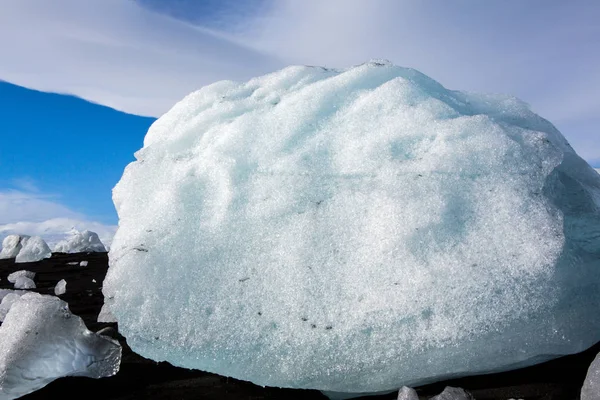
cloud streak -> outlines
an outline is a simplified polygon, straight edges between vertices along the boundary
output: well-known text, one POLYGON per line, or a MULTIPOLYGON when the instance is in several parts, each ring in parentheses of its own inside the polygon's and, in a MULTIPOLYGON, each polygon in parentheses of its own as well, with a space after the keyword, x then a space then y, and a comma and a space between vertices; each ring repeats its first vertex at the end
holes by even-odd
POLYGON ((238 11, 234 26, 224 33, 189 24, 149 10, 130 0, 55 0, 51 4, 44 0, 4 0, 0 21, 0 49, 4 55, 0 68, 0 78, 20 85, 45 91, 66 92, 134 114, 159 116, 185 95, 203 85, 221 79, 242 80, 271 71, 288 64, 308 64, 344 67, 374 58, 387 58, 397 64, 417 68, 452 89, 513 94, 530 103, 533 109, 556 124, 582 156, 589 160, 600 158, 600 142, 596 128, 600 122, 600 58, 597 51, 600 29, 595 17, 600 11, 600 4, 583 0, 568 2, 537 0, 526 1, 512 0, 429 2, 387 0, 271 0, 261 15, 250 13, 242 23, 238 11))

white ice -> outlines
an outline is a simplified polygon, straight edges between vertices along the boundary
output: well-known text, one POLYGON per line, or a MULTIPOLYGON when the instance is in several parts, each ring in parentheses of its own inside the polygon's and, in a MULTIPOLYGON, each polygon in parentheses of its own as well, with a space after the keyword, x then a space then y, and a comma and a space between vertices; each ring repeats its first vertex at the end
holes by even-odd
POLYGON ((64 279, 61 279, 56 285, 54 289, 54 292, 56 296, 62 295, 66 293, 66 289, 67 283, 64 279))
POLYGON ((100 240, 96 233, 88 230, 81 231, 83 232, 74 231, 71 237, 56 244, 53 252, 69 253, 92 252, 105 252, 107 251, 104 245, 100 240))
POLYGON ((36 285, 32 279, 25 276, 21 276, 17 278, 16 279, 14 283, 14 288, 17 289, 26 289, 24 290, 31 289, 35 289, 36 285))
POLYGON ((12 305, 25 293, 20 291, 13 291, 13 293, 8 293, 2 297, 0 304, 0 322, 4 321, 5 318, 12 305))
POLYGON ((587 373, 581 392, 581 400, 600 400, 600 354, 598 354, 593 361, 590 366, 587 373))
POLYGON ((14 399, 41 388, 57 378, 68 376, 84 376, 97 378, 114 375, 119 369, 121 354, 121 346, 115 340, 95 334, 87 330, 82 320, 70 312, 66 303, 53 296, 47 296, 34 293, 27 293, 14 303, 0 327, 0 399, 14 399))
POLYGON ((272 386, 311 388, 350 393, 385 391, 457 376, 514 369, 587 348, 600 339, 600 308, 600 176, 576 154, 558 130, 521 101, 510 96, 473 94, 449 90, 419 72, 375 61, 345 70, 295 66, 243 83, 219 82, 192 93, 152 125, 134 162, 127 167, 113 193, 120 224, 110 250, 110 268, 102 291, 132 349, 146 357, 272 386))
POLYGON ((87 267, 88 265, 88 261, 82 261, 78 264, 83 267, 87 267))
POLYGON ((112 323, 117 321, 116 319, 110 310, 109 306, 105 303, 102 307, 100 312, 97 318, 97 322, 112 323))
POLYGON ((473 396, 468 392, 461 388, 446 386, 443 392, 431 398, 430 400, 474 400, 473 396))
POLYGON ((21 241, 22 247, 16 257, 15 262, 17 263, 32 262, 36 262, 51 257, 51 251, 47 244, 41 237, 37 236, 30 237, 23 237, 21 241))
POLYGON ((412 388, 405 386, 401 387, 398 392, 397 400, 419 400, 419 398, 417 392, 412 388))
POLYGON ((26 270, 20 270, 9 274, 7 278, 10 283, 15 283, 18 278, 21 277, 26 277, 33 280, 35 278, 36 274, 35 272, 26 270))
POLYGON ((18 254, 22 247, 22 240, 30 237, 26 235, 8 235, 3 239, 2 244, 2 249, 0 252, 0 259, 4 259, 15 258, 18 254))

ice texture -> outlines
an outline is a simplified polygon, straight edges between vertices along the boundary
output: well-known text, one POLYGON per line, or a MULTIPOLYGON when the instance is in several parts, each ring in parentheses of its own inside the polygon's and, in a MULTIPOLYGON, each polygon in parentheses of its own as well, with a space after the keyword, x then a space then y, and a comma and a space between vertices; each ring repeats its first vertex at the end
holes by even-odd
POLYGON ((54 252, 69 253, 92 252, 105 252, 107 251, 104 245, 100 240, 97 234, 94 232, 87 230, 80 232, 75 230, 70 238, 57 243, 54 249, 54 252))
POLYGON ((20 270, 9 274, 7 278, 10 283, 15 283, 19 277, 26 277, 33 280, 35 278, 36 274, 35 272, 26 270, 20 270))
POLYGON ((22 247, 22 240, 30 237, 25 235, 8 235, 3 239, 2 244, 2 249, 0 252, 0 259, 6 259, 15 258, 18 254, 22 247))
POLYGON ((23 237, 21 240, 22 247, 18 253, 15 260, 16 263, 32 262, 36 262, 46 258, 51 258, 51 251, 47 244, 41 237, 37 236, 33 236, 31 237, 23 237))
POLYGON ((22 295, 22 293, 18 293, 17 291, 14 291, 14 293, 9 293, 2 297, 2 299, 0 303, 0 322, 4 321, 5 318, 7 314, 12 306, 22 295))
POLYGON ((581 392, 581 400, 600 400, 600 354, 598 354, 593 361, 590 366, 587 373, 581 392))
POLYGON ((14 284, 14 288, 17 289, 32 289, 36 288, 36 285, 32 279, 25 276, 20 276, 15 280, 14 284))
POLYGON ((62 295, 66 293, 66 289, 67 283, 64 279, 61 279, 56 285, 54 289, 55 295, 57 296, 62 295))
POLYGON ((417 393, 415 389, 405 386, 401 387, 398 392, 397 400, 419 400, 418 394, 417 393))
POLYGON ((82 320, 70 312, 66 303, 55 297, 28 292, 12 305, 0 329, 0 399, 11 399, 19 397, 43 387, 55 379, 66 376, 84 376, 97 378, 114 375, 119 369, 121 356, 121 348, 118 342, 112 339, 95 334, 87 330, 82 320))
POLYGON ((120 224, 109 253, 110 267, 102 291, 131 347, 145 357, 267 385, 353 393, 385 391, 458 376, 515 369, 588 348, 600 339, 600 308, 600 176, 578 156, 558 130, 521 101, 510 96, 473 94, 449 90, 417 71, 377 61, 344 70, 294 66, 244 83, 218 82, 189 95, 152 125, 134 162, 129 165, 112 193, 120 224))
POLYGON ((473 396, 468 392, 461 388, 447 386, 440 394, 433 397, 429 400, 474 400, 473 396))
POLYGON ((105 303, 102 307, 100 312, 97 318, 97 322, 109 323, 113 323, 118 321, 116 319, 110 310, 109 306, 105 303))

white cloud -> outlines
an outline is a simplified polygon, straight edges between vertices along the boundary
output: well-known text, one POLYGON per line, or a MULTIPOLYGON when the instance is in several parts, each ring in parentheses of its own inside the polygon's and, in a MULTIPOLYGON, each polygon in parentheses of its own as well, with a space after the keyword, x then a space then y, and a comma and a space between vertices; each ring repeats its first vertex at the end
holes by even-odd
POLYGON ((295 63, 343 67, 375 58, 386 58, 400 65, 417 68, 451 89, 511 93, 530 103, 533 109, 556 124, 579 152, 587 159, 600 158, 600 141, 595 127, 600 110, 600 57, 597 50, 600 33, 595 17, 600 11, 600 4, 583 0, 560 2, 506 0, 439 2, 384 0, 272 0, 270 9, 259 18, 251 18, 227 35, 201 28, 149 11, 131 0, 3 0, 0 16, 0 50, 4 56, 0 68, 0 78, 24 86, 47 91, 66 92, 128 112, 144 115, 160 115, 186 94, 203 85, 221 79, 242 80, 274 70, 285 64, 295 63))
POLYGON ((56 197, 47 195, 16 190, 0 191, 0 241, 9 234, 24 234, 42 236, 51 246, 68 235, 72 229, 83 230, 87 229, 98 233, 102 241, 108 244, 112 241, 116 227, 89 220, 83 215, 72 210, 56 201, 56 197))
POLYGON ((130 113, 157 116, 169 109, 175 102, 190 92, 214 81, 229 78, 246 79, 281 65, 275 59, 209 30, 189 25, 168 17, 146 10, 132 1, 116 0, 3 0, 0 4, 0 49, 2 56, 0 67, 0 79, 26 87, 49 92, 68 93, 130 113))

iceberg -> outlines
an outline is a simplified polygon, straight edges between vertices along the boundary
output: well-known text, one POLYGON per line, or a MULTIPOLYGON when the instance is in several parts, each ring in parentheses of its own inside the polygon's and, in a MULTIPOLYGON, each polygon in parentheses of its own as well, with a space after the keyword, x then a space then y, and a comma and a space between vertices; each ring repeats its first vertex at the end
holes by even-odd
POLYGON ((100 240, 98 235, 94 232, 87 230, 81 232, 74 230, 70 238, 61 241, 57 243, 54 249, 54 252, 67 253, 94 252, 105 252, 107 251, 104 245, 100 240))
POLYGON ((121 355, 121 347, 118 342, 110 338, 98 335, 87 330, 81 318, 71 314, 66 303, 55 297, 33 293, 28 293, 23 295, 13 304, 0 327, 0 399, 13 399, 34 391, 61 377, 68 376, 83 376, 98 378, 115 375, 119 370, 121 355))
POLYGON ((144 357, 266 385, 347 393, 385 392, 454 377, 516 369, 587 349, 600 339, 600 306, 600 176, 580 158, 553 124, 532 112, 526 104, 511 96, 475 94, 449 90, 422 73, 385 62, 372 62, 344 70, 294 66, 244 83, 218 82, 189 95, 152 125, 134 162, 127 166, 112 194, 120 222, 109 253, 110 268, 103 285, 104 298, 132 349, 144 357))

